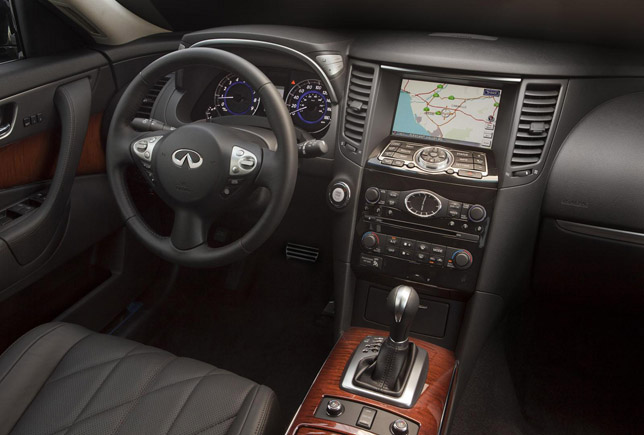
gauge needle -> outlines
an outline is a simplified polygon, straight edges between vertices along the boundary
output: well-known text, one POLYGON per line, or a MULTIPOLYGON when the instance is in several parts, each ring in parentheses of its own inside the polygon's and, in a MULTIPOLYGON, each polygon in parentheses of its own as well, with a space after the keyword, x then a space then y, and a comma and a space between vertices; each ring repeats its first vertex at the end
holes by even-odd
POLYGON ((232 99, 235 97, 233 96, 224 96, 220 97, 216 97, 219 99, 232 99))
POLYGON ((306 105, 305 107, 302 107, 294 111, 290 112, 291 115, 302 111, 306 109, 307 109, 306 105))
POLYGON ((424 207, 427 197, 428 196, 424 196, 423 203, 422 201, 421 207, 421 211, 425 210, 424 209, 424 207))

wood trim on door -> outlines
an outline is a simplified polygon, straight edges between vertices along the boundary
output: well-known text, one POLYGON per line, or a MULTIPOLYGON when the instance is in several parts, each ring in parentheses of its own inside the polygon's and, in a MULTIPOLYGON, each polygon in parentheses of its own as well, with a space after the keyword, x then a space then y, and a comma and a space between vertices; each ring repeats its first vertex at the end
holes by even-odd
MULTIPOLYGON (((60 130, 48 130, 10 144, 0 148, 0 189, 4 189, 50 179, 53 177, 60 145, 60 130)), ((105 154, 100 133, 103 113, 91 115, 83 147, 77 175, 85 175, 105 172, 105 154)))

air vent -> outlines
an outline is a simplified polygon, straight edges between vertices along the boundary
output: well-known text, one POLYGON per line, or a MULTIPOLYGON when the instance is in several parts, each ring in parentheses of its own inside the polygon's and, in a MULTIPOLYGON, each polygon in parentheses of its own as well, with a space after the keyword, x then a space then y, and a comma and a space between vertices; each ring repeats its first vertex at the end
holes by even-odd
POLYGON ((561 87, 557 85, 547 85, 527 84, 525 92, 520 115, 518 128, 511 160, 511 166, 515 167, 520 166, 533 165, 539 162, 549 137, 550 129, 554 119, 557 103, 561 87))
POLYGON ((370 102, 370 98, 374 76, 374 68, 356 65, 352 65, 349 87, 345 120, 344 131, 345 136, 358 144, 362 144, 367 113, 370 102))
POLYGON ((170 80, 171 76, 169 75, 162 78, 156 82, 154 86, 152 86, 146 95, 143 99, 140 107, 137 112, 136 117, 145 118, 150 118, 151 116, 153 107, 156 100, 161 91, 167 82, 170 80))
POLYGON ((288 242, 286 248, 285 253, 287 259, 292 260, 297 260, 301 261, 314 263, 317 261, 319 254, 319 249, 315 247, 297 244, 288 242))

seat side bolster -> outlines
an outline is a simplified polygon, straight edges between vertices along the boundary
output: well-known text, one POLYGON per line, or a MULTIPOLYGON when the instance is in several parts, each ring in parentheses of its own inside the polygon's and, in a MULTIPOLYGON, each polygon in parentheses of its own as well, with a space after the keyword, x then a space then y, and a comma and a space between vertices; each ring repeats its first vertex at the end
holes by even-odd
POLYGON ((72 347, 84 338, 92 334, 89 330, 78 326, 62 323, 48 323, 29 331, 8 348, 0 357, 0 423, 0 434, 9 433, 63 358, 72 347))

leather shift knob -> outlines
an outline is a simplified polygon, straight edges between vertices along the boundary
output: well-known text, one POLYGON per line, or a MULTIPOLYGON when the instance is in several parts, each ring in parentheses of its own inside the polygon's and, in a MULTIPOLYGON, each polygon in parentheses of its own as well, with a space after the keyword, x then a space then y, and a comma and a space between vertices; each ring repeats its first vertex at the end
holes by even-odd
POLYGON ((409 286, 402 285, 394 288, 389 294, 387 301, 388 308, 393 317, 390 329, 390 337, 393 341, 398 343, 407 341, 409 334, 410 327, 419 308, 419 297, 415 289, 409 286))

